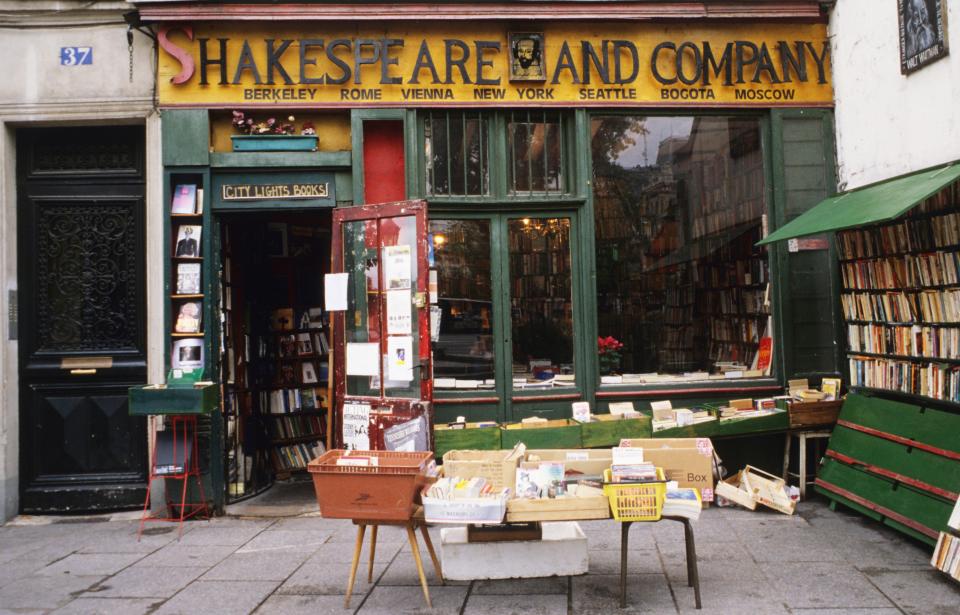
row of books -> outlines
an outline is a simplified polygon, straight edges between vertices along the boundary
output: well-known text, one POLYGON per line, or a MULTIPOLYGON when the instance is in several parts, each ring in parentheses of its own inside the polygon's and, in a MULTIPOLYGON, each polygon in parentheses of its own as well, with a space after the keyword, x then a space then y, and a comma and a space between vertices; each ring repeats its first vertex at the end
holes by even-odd
POLYGON ((271 456, 276 470, 296 470, 305 468, 310 461, 322 455, 325 451, 325 447, 320 441, 310 443, 305 443, 275 447, 271 452, 271 456))
POLYGON ((871 293, 853 293, 840 295, 844 316, 847 320, 880 321, 891 323, 903 323, 924 322, 931 323, 960 322, 960 288, 954 289, 930 290, 910 293, 892 292, 879 294, 871 293))
POLYGON ((766 283, 768 279, 767 264, 765 259, 759 258, 744 259, 715 263, 699 263, 695 269, 696 281, 707 284, 712 287, 727 287, 746 286, 766 283))
POLYGON ((954 579, 960 581, 960 536, 955 536, 945 532, 941 532, 931 560, 931 565, 935 568, 945 573, 954 579))
POLYGON ((960 201, 960 184, 954 182, 950 186, 946 187, 939 191, 934 195, 924 201, 913 210, 918 215, 922 215, 935 213, 949 209, 956 209, 960 201))
POLYGON ((766 289, 731 288, 722 290, 710 289, 698 289, 697 309, 700 314, 722 314, 726 315, 764 313, 768 312, 768 303, 766 289))
POLYGON ((271 436, 278 439, 299 438, 307 436, 322 437, 324 433, 324 426, 320 416, 315 415, 313 416, 282 416, 276 417, 270 422, 271 436))
POLYGON ((952 402, 960 402, 960 365, 953 365, 938 363, 921 363, 852 355, 849 360, 849 372, 851 386, 892 390, 910 394, 920 395, 952 402))
POLYGON ((759 319, 755 317, 745 317, 726 320, 710 320, 710 337, 716 341, 757 343, 764 330, 766 323, 766 317, 759 319))
POLYGON ((279 358, 288 358, 300 356, 310 356, 319 354, 325 356, 329 354, 329 345, 324 331, 316 331, 312 333, 306 332, 294 334, 288 334, 280 337, 277 348, 279 358))
POLYGON ((846 231, 839 234, 837 241, 841 259, 845 260, 876 257, 897 253, 928 251, 960 245, 960 213, 954 212, 927 218, 909 218, 900 223, 881 227, 877 229, 862 229, 846 231))
MULTIPOLYGON (((757 198, 737 200, 736 206, 729 209, 714 211, 705 215, 698 216, 693 219, 691 235, 694 239, 732 228, 755 219, 764 211, 764 204, 762 198, 758 196, 757 198)), ((710 209, 723 199, 722 195, 714 193, 701 200, 701 207, 710 209)))
POLYGON ((840 264, 844 287, 848 289, 881 289, 914 288, 957 284, 960 265, 960 251, 938 251, 930 253, 887 257, 854 261, 840 264))
POLYGON ((307 388, 291 388, 260 392, 261 400, 261 408, 269 409, 269 414, 280 414, 303 411, 328 409, 327 389, 320 387, 309 387, 307 388))
POLYGON ((848 325, 848 343, 850 352, 862 352, 880 354, 912 355, 927 358, 956 359, 960 358, 960 328, 936 327, 915 325, 911 326, 894 326, 875 324, 873 325, 848 325))

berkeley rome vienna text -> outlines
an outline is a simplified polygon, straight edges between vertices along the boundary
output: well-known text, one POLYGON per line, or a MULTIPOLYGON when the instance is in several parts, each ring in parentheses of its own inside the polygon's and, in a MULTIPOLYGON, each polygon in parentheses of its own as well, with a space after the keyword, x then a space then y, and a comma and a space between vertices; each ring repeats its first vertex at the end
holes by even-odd
MULTIPOLYGON (((231 45, 229 38, 197 38, 195 44, 186 49, 172 42, 164 32, 160 39, 161 47, 180 63, 180 71, 170 79, 173 84, 184 84, 199 72, 199 85, 237 85, 251 82, 258 85, 422 84, 427 85, 454 84, 500 85, 505 76, 499 75, 493 59, 506 51, 502 41, 445 39, 429 42, 425 39, 414 42, 396 38, 274 39, 243 39, 239 46, 231 45), (408 66, 401 66, 399 55, 410 43, 417 50, 408 66)), ((751 83, 775 84, 814 81, 819 84, 827 84, 829 49, 828 41, 779 41, 772 43, 735 40, 719 45, 704 41, 662 41, 643 55, 633 41, 607 39, 599 41, 564 41, 546 57, 545 76, 549 84, 626 84, 635 82, 643 69, 660 85, 729 85, 751 83)))

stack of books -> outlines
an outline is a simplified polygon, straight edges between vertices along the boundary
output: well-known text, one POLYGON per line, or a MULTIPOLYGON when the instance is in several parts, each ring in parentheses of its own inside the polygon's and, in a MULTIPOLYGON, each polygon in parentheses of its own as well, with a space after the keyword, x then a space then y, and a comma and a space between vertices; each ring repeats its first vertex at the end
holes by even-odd
POLYGON ((612 450, 611 480, 615 483, 636 482, 649 482, 658 480, 656 469, 654 463, 643 461, 643 448, 615 447, 612 450))
POLYGON ((695 488, 679 488, 671 489, 667 488, 665 498, 662 510, 662 515, 667 516, 677 516, 686 518, 692 520, 698 520, 702 508, 700 498, 695 488))

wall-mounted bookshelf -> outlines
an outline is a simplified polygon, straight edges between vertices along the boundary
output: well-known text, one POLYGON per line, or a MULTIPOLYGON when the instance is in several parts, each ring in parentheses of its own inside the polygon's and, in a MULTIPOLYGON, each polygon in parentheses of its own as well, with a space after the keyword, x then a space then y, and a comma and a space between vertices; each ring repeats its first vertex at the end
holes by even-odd
POLYGON ((920 204, 908 214, 891 223, 838 232, 836 239, 843 287, 841 305, 846 322, 847 346, 851 385, 870 389, 889 390, 956 403, 960 400, 960 238, 960 189, 956 182, 920 204))

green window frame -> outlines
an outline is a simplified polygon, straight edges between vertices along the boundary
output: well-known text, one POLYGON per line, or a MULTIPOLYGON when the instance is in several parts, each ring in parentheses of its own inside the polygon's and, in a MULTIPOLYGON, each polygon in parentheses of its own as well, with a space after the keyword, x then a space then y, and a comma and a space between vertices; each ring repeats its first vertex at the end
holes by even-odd
MULTIPOLYGON (((584 198, 582 191, 583 182, 576 156, 577 119, 573 110, 508 109, 488 110, 456 109, 450 110, 426 109, 416 111, 416 178, 411 196, 427 198, 431 203, 444 204, 488 203, 501 204, 520 202, 555 203, 574 201, 582 202, 584 198), (486 178, 487 188, 480 194, 431 193, 427 174, 437 171, 428 159, 427 140, 431 131, 427 125, 430 120, 442 117, 449 118, 448 126, 479 119, 483 127, 479 141, 481 145, 480 159, 487 163, 486 178), (511 188, 511 162, 518 148, 511 141, 507 130, 511 122, 515 122, 529 132, 529 127, 545 121, 557 127, 552 130, 545 130, 544 148, 555 146, 554 159, 558 160, 559 186, 549 189, 532 189, 535 182, 528 182, 526 189, 516 190, 511 188)), ((466 175, 468 171, 462 168, 453 169, 449 164, 446 169, 451 176, 455 173, 466 175)), ((548 157, 544 156, 539 163, 547 167, 548 157)), ((455 145, 465 146, 454 136, 455 145)), ((528 173, 534 173, 533 165, 528 165, 528 173)), ((441 138, 448 138, 448 131, 441 138)))

